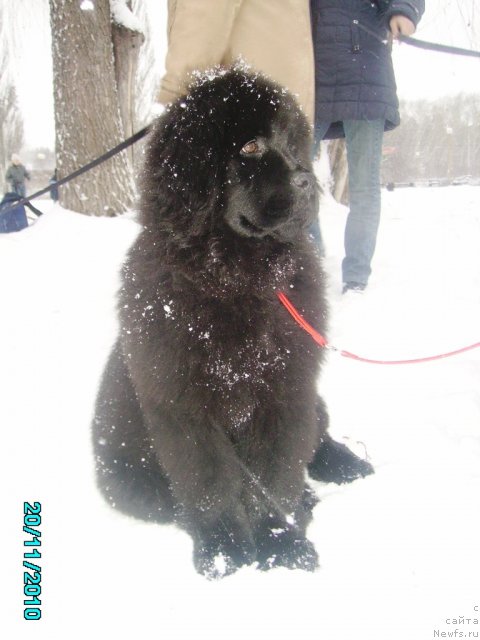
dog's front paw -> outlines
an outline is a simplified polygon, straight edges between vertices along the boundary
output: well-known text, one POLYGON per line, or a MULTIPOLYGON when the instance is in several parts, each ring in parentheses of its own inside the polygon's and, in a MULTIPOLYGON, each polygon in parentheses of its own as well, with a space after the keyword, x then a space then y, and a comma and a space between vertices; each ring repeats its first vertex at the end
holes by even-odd
POLYGON ((366 460, 362 459, 357 456, 345 445, 337 442, 330 438, 326 438, 318 448, 312 461, 308 466, 308 473, 313 479, 325 482, 333 482, 337 484, 341 484, 351 482, 358 478, 364 477, 374 473, 374 467, 366 460))
POLYGON ((262 570, 268 570, 277 567, 285 567, 291 569, 300 569, 308 571, 314 571, 318 566, 318 555, 312 542, 305 538, 301 532, 292 526, 287 524, 276 527, 274 526, 267 526, 263 531, 261 535, 257 537, 257 552, 258 568, 262 570))
POLYGON ((253 563, 256 558, 256 549, 252 537, 249 532, 237 527, 229 526, 226 522, 222 521, 199 539, 195 540, 194 547, 194 564, 197 571, 209 579, 217 579, 225 577, 233 573, 241 567, 253 563))

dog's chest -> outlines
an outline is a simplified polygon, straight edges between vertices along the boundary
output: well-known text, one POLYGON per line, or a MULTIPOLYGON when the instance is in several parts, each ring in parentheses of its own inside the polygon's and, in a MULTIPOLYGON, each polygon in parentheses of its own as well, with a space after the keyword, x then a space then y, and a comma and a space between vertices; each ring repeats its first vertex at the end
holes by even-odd
POLYGON ((204 357, 197 381, 197 385, 203 387, 212 401, 211 405, 216 417, 227 429, 242 430, 252 423, 257 408, 271 402, 271 396, 275 394, 275 389, 286 373, 289 350, 283 345, 276 344, 272 339, 272 334, 263 334, 253 338, 239 335, 237 340, 219 341, 205 338, 203 353, 204 357))
POLYGON ((256 407, 273 393, 277 383, 285 377, 291 355, 290 346, 275 318, 263 309, 253 310, 239 306, 222 307, 217 304, 192 306, 179 304, 170 298, 163 303, 163 313, 165 322, 175 328, 180 360, 186 357, 190 384, 216 407, 218 413, 222 405, 229 414, 221 417, 232 426, 240 426, 248 421, 256 407), (224 403, 219 403, 218 398, 224 399, 224 403))
POLYGON ((273 321, 269 327, 264 319, 260 320, 258 316, 242 316, 241 312, 236 314, 214 314, 206 317, 198 316, 189 323, 188 327, 191 338, 198 340, 196 349, 204 380, 211 385, 220 386, 226 391, 246 384, 252 390, 265 387, 272 375, 279 375, 286 367, 289 351, 273 321))
POLYGON ((204 360, 205 381, 209 384, 227 391, 246 386, 253 392, 265 388, 271 380, 272 376, 280 376, 286 367, 286 363, 289 353, 285 346, 276 344, 271 333, 253 337, 244 335, 227 341, 205 339, 204 360))

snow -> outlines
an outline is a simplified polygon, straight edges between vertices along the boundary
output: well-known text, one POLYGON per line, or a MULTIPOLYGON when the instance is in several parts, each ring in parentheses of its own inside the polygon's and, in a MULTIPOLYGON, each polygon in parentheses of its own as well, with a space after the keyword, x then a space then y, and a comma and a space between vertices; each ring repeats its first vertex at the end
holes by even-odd
MULTIPOLYGON (((191 560, 192 543, 186 534, 172 526, 163 527, 131 520, 106 505, 95 489, 89 424, 101 372, 117 331, 114 294, 119 284, 118 268, 138 229, 132 217, 100 218, 71 213, 47 201, 36 202, 47 213, 22 233, 0 236, 0 336, 0 422, 3 434, 1 474, 2 500, 2 636, 16 640, 99 637, 124 639, 147 634, 166 639, 325 638, 329 640, 427 640, 437 633, 478 632, 480 596, 479 507, 480 483, 480 403, 478 392, 480 349, 434 363, 393 367, 366 365, 331 354, 319 385, 330 407, 332 434, 362 455, 367 451, 377 474, 344 487, 314 483, 320 499, 309 534, 319 552, 321 567, 314 574, 278 569, 263 573, 248 567, 223 580, 209 582, 195 573, 191 560), (42 620, 24 622, 21 577, 25 535, 22 531, 23 501, 42 502, 42 620), (471 623, 452 624, 462 616, 471 623)), ((331 326, 330 343, 366 356, 392 359, 431 355, 480 340, 480 231, 479 188, 459 187, 402 189, 383 193, 383 215, 371 283, 365 293, 341 295, 339 270, 346 209, 330 200, 322 204, 322 225, 327 248, 325 264, 330 277, 331 326)))
POLYGON ((110 0, 110 9, 115 23, 124 27, 132 31, 143 33, 142 25, 138 19, 127 5, 127 0, 110 0))

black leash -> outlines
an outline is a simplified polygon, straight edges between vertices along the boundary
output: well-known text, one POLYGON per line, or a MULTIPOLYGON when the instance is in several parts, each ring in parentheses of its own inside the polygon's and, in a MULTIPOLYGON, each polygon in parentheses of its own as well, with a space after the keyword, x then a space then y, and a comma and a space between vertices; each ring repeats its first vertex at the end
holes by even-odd
MULTIPOLYGON (((29 202, 25 202, 25 206, 27 206, 33 213, 39 217, 44 214, 43 213, 43 212, 38 209, 29 202)), ((12 208, 14 207, 9 207, 9 209, 12 208)), ((18 205, 19 203, 17 202, 16 204, 18 205)), ((4 212, 3 210, 2 213, 4 212)))
POLYGON ((429 42, 406 36, 400 36, 398 39, 402 42, 414 47, 426 50, 470 57, 480 58, 480 52, 478 51, 466 49, 434 43, 429 42))
MULTIPOLYGON (((475 57, 480 58, 480 52, 478 51, 445 45, 416 39, 409 36, 400 35, 397 39, 401 42, 420 49, 469 57, 475 57)), ((383 44, 387 46, 390 42, 389 38, 383 38, 357 20, 354 20, 353 23, 374 38, 383 44)))
POLYGON ((56 181, 52 184, 42 189, 27 197, 22 198, 15 202, 15 204, 3 209, 2 213, 9 211, 19 205, 25 205, 32 209, 38 215, 43 214, 37 209, 31 205, 30 200, 37 198, 51 191, 52 188, 58 187, 72 180, 96 167, 135 143, 147 135, 150 125, 142 129, 102 155, 76 170, 70 174, 56 181))
POLYGON ((8 202, 8 206, 4 206, 0 207, 0 215, 1 215, 15 209, 20 205, 25 204, 36 216, 40 217, 43 213, 29 202, 24 198, 22 198, 14 192, 11 192, 7 195, 11 196, 8 202))

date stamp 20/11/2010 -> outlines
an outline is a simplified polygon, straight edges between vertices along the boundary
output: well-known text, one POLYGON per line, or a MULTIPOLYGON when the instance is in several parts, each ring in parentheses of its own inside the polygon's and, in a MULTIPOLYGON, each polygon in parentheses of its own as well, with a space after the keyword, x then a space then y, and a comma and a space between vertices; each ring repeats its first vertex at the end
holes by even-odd
POLYGON ((40 549, 41 545, 41 532, 39 528, 41 524, 41 502, 35 502, 31 503, 24 502, 23 532, 30 537, 23 542, 25 549, 23 556, 24 580, 24 620, 37 620, 41 618, 41 568, 39 561, 42 556, 40 549))

